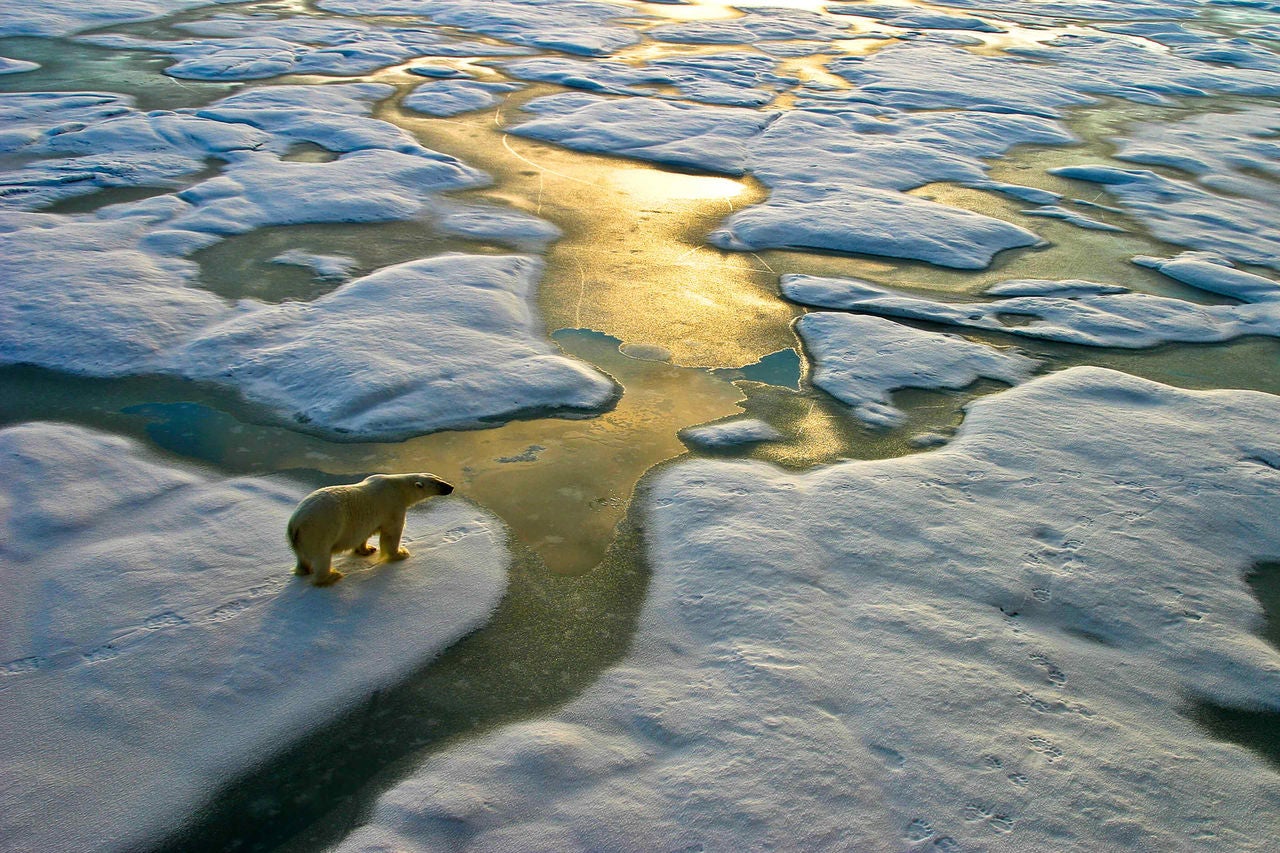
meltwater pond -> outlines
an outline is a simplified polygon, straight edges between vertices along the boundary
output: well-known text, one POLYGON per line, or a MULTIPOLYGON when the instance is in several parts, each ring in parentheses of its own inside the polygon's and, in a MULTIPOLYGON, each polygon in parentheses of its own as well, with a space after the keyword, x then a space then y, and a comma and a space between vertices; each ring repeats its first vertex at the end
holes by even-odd
POLYGON ((0 421, 9 533, 0 553, 10 633, 0 651, 1 739, 22 753, 0 796, 0 847, 202 850, 715 848, 838 849, 1265 849, 1259 819, 1280 807, 1274 589, 1280 438, 1269 415, 1280 386, 1274 241, 1280 14, 1213 3, 691 3, 405 0, 117 3, 53 10, 21 0, 0 14, 0 101, 14 121, 0 139, 0 421), (306 490, 380 471, 428 470, 457 485, 455 497, 409 512, 409 562, 385 567, 349 557, 336 591, 297 582, 278 517, 306 490), (101 801, 112 773, 173 793, 165 804, 36 821, 37 803, 101 801), (218 757, 214 717, 260 721, 218 757), (383 617, 414 641, 355 640, 383 617), (160 763, 130 748, 129 727, 144 723, 160 763), (331 685, 313 673, 326 653, 343 662, 331 685), (178 686, 192 717, 178 721, 163 699, 178 686), (447 620, 429 589, 461 591, 447 620), (601 813, 653 834, 619 837, 601 813), (283 629, 294 624, 305 652, 291 658, 283 629), (1097 826, 1066 819, 1081 801, 1097 826), (209 678, 178 678, 205 660, 209 678))

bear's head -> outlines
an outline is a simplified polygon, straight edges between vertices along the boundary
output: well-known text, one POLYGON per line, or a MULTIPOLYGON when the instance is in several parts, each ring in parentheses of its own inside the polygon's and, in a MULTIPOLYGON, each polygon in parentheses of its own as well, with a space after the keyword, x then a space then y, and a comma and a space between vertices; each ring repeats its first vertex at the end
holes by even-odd
POLYGON ((401 484, 410 498, 409 503, 416 503, 428 497, 448 495, 454 491, 454 486, 443 480, 429 473, 400 474, 397 479, 401 480, 401 484))

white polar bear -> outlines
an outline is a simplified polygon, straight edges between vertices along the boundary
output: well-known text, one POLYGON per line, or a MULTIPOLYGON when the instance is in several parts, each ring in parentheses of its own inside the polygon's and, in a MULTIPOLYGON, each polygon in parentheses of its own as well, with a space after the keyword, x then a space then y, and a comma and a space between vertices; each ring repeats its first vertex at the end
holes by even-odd
POLYGON ((409 556, 409 552, 399 546, 407 508, 429 497, 451 494, 453 486, 426 472, 395 475, 375 474, 359 483, 322 488, 308 495, 299 505, 289 520, 287 530, 289 542, 297 558, 296 575, 314 574, 313 583, 318 586, 330 585, 343 577, 343 573, 330 568, 332 554, 348 550, 365 557, 375 551, 366 542, 374 532, 379 532, 379 548, 386 560, 400 560, 409 556))

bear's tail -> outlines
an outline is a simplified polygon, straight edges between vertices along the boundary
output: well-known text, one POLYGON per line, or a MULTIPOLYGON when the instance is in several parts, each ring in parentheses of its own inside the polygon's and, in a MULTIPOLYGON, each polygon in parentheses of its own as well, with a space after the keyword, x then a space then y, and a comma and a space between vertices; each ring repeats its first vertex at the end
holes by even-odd
POLYGON ((287 533, 288 539, 292 547, 296 549, 298 545, 299 535, 300 531, 298 527, 291 523, 290 523, 287 529, 287 533))

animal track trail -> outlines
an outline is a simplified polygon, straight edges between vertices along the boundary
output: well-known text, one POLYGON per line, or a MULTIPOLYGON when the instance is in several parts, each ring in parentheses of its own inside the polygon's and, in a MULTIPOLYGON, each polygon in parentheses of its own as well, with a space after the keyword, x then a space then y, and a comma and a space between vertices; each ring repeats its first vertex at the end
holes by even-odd
POLYGON ((1030 735, 1027 739, 1030 744, 1032 749, 1041 754, 1047 763, 1052 763, 1063 757, 1064 753, 1058 746, 1048 739, 1039 735, 1030 735))
POLYGON ((1066 684, 1067 680, 1066 674, 1058 667, 1045 655, 1041 653, 1033 653, 1029 655, 1029 659, 1044 668, 1046 673, 1046 679, 1051 683, 1060 687, 1066 684))
POLYGON ((46 671, 60 671, 82 666, 98 665, 132 652, 148 638, 201 627, 211 628, 242 615, 253 607, 254 600, 279 592, 288 579, 268 581, 250 588, 242 595, 205 610, 195 607, 194 612, 185 614, 172 610, 163 610, 147 616, 136 623, 123 626, 112 631, 108 640, 86 648, 69 648, 47 655, 31 655, 0 664, 0 679, 46 671))
POLYGON ((983 823, 996 834, 1006 834, 1012 831, 1016 822, 1015 818, 1003 813, 995 812, 992 808, 973 803, 967 803, 961 810, 961 816, 967 823, 983 823))
POLYGON ((904 830, 904 835, 907 840, 913 842, 918 842, 926 840, 934 836, 934 830, 931 824, 923 818, 915 818, 908 823, 904 830))

